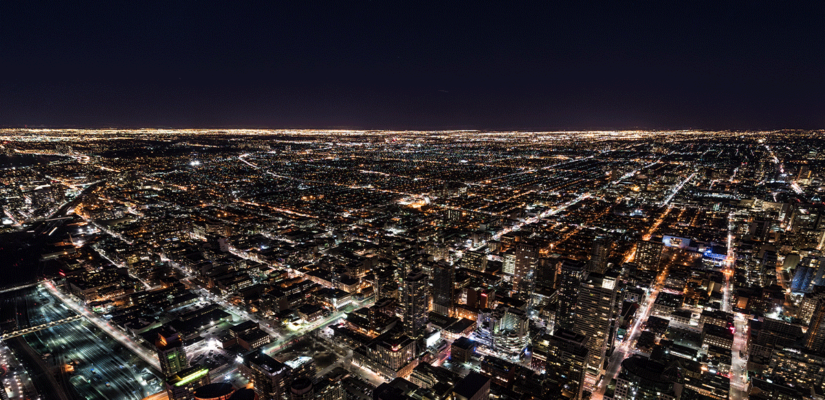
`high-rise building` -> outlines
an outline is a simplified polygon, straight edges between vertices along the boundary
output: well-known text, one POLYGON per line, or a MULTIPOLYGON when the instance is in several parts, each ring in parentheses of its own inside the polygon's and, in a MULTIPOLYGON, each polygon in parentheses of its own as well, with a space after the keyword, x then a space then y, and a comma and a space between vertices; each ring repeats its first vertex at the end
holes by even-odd
POLYGON ((548 296, 553 292, 556 280, 556 274, 559 262, 558 258, 544 257, 538 259, 535 274, 535 280, 536 292, 548 296))
POLYGON ((616 381, 616 385, 613 399, 618 400, 645 399, 678 399, 673 375, 675 369, 670 369, 665 365, 648 359, 638 355, 633 355, 622 362, 620 371, 616 381))
POLYGON ((588 338, 586 336, 558 328, 552 335, 542 335, 534 343, 531 367, 537 371, 544 371, 547 378, 553 382, 549 385, 556 390, 564 392, 565 398, 580 399, 583 391, 586 366, 588 361, 589 351, 586 346, 588 338))
POLYGON ((183 369, 168 376, 165 381, 165 387, 167 394, 168 400, 190 400, 194 399, 194 390, 211 383, 209 375, 209 369, 204 367, 194 366, 194 367, 183 369))
POLYGON ((820 299, 817 304, 811 319, 808 330, 807 329, 805 340, 805 347, 814 352, 820 352, 825 350, 825 299, 820 299))
POLYGON ((255 391, 261 399, 280 398, 287 392, 289 376, 291 375, 292 369, 286 365, 259 351, 255 351, 245 355, 239 369, 250 381, 253 385, 255 391))
POLYGON ((526 291, 533 280, 525 281, 528 277, 532 275, 535 269, 538 260, 539 250, 539 245, 535 241, 527 240, 523 240, 515 244, 515 261, 513 277, 513 289, 517 291, 526 291))
POLYGON ((566 259, 560 264, 557 282, 559 286, 558 293, 558 309, 556 315, 555 327, 570 330, 575 330, 576 312, 576 304, 578 300, 578 293, 580 285, 585 273, 584 266, 581 262, 566 259))
POLYGON ((423 336, 428 320, 429 304, 428 281, 428 276, 419 271, 414 271, 406 276, 403 286, 402 305, 404 310, 403 319, 404 332, 410 337, 416 339, 423 336))
POLYGON ((155 345, 162 372, 165 377, 169 377, 188 367, 182 339, 179 333, 171 329, 165 328, 159 332, 155 345))
POLYGON ((582 281, 579 289, 576 312, 575 332, 588 338, 587 345, 589 350, 588 373, 598 376, 603 366, 605 356, 611 337, 611 329, 616 306, 617 282, 617 276, 590 273, 582 281))
POLYGON ((589 262, 588 263, 587 270, 590 272, 604 273, 607 268, 607 258, 608 260, 611 244, 605 237, 597 237, 593 242, 591 249, 589 262))
POLYGON ((452 316, 455 302, 454 297, 455 267, 445 262, 440 262, 433 266, 432 277, 432 283, 433 311, 437 313, 448 317, 452 316))
POLYGON ((658 271, 664 246, 662 242, 646 241, 638 241, 635 259, 635 263, 638 264, 640 269, 651 271, 658 271))

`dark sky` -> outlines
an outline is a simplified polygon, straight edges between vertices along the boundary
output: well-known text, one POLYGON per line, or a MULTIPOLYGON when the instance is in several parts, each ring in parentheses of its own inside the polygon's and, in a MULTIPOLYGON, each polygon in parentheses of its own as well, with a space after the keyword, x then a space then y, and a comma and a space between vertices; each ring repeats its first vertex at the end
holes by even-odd
POLYGON ((545 1, 539 7, 516 1, 415 2, 411 1, 272 1, 273 5, 252 8, 246 1, 155 2, 131 1, 95 1, 81 8, 71 1, 55 1, 43 6, 29 1, 5 1, 0 4, 0 126, 28 126, 220 127, 426 129, 453 128, 495 129, 686 128, 719 129, 825 128, 825 1, 796 2, 674 1, 638 2, 545 1))

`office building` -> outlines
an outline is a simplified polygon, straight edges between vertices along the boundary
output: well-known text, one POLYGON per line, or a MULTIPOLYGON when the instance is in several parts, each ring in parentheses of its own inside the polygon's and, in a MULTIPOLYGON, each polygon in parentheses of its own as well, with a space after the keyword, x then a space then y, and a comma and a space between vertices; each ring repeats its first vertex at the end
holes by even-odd
POLYGON ((638 241, 635 260, 641 270, 654 271, 658 271, 664 246, 662 242, 648 241, 638 241))
POLYGON ((461 260, 462 267, 473 270, 483 272, 486 270, 487 265, 488 261, 487 256, 484 252, 477 250, 469 250, 465 252, 461 260))
POLYGON ((606 271, 611 244, 605 237, 597 237, 593 242, 587 267, 588 272, 604 273, 606 271))
POLYGON ((491 381, 489 377, 474 371, 472 371, 454 387, 452 395, 455 400, 487 400, 490 396, 490 389, 491 381))
POLYGON ((169 400, 194 400, 194 393, 196 389, 211 383, 209 375, 209 369, 204 367, 196 366, 181 370, 169 376, 165 381, 165 389, 169 400))
POLYGON ((552 386, 558 390, 564 392, 566 398, 579 399, 583 391, 586 367, 589 357, 589 350, 587 346, 588 337, 566 330, 558 329, 551 335, 542 335, 535 342, 533 348, 533 356, 531 360, 531 368, 536 371, 545 373, 546 378, 552 381, 552 386))
POLYGON ((587 345, 589 350, 588 373, 598 376, 603 366, 609 343, 612 342, 612 325, 616 309, 617 283, 617 276, 594 273, 590 273, 582 282, 579 289, 576 312, 575 332, 588 338, 587 345))
POLYGON ((561 329, 574 330, 576 319, 576 304, 578 300, 579 287, 584 276, 585 272, 584 265, 576 261, 564 259, 559 268, 559 272, 557 281, 559 285, 558 292, 558 309, 556 315, 555 329, 561 329))
POLYGON ((240 366, 240 370, 250 381, 253 385, 255 391, 261 399, 280 398, 287 392, 288 382, 292 373, 292 369, 286 365, 259 351, 253 351, 243 356, 243 361, 240 366))
POLYGON ((812 352, 822 352, 825 348, 825 299, 820 299, 817 304, 812 316, 808 329, 805 336, 805 347, 812 352))
POLYGON ((439 262, 433 266, 432 277, 432 285, 433 311, 437 313, 448 317, 453 316, 453 309, 455 304, 454 295, 455 269, 454 267, 445 262, 439 262))
POLYGON ((403 322, 404 332, 410 337, 416 339, 421 337, 424 333, 428 319, 429 305, 428 276, 419 271, 414 271, 405 278, 403 286, 402 303, 404 312, 403 315, 403 322))
POLYGON ((638 355, 633 355, 622 362, 620 371, 616 381, 616 385, 613 400, 652 399, 674 400, 680 398, 673 375, 674 370, 666 368, 666 365, 648 359, 638 355))
POLYGON ((188 367, 186 356, 184 349, 184 345, 180 334, 171 329, 165 328, 159 332, 155 345, 162 372, 165 377, 170 377, 188 367))
POLYGON ((535 241, 527 240, 522 240, 515 244, 515 259, 513 277, 513 289, 516 291, 527 291, 534 283, 532 278, 538 260, 539 250, 539 245, 535 241))

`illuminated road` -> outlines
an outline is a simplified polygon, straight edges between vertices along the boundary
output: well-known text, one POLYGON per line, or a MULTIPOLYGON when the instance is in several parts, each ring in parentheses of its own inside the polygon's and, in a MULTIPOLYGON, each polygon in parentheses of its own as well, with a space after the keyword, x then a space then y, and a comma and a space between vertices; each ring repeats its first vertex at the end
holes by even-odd
MULTIPOLYGON (((746 380, 747 360, 741 357, 747 350, 747 342, 745 334, 747 325, 747 322, 741 313, 735 313, 735 323, 734 342, 732 348, 731 358, 730 397, 731 400, 741 400, 747 398, 747 385, 746 380)), ((734 212, 728 213, 728 228, 727 243, 728 251, 725 263, 725 285, 723 289, 723 295, 722 310, 726 312, 732 312, 731 279, 734 273, 735 261, 734 239, 733 234, 735 230, 734 217, 734 212)))
POLYGON ((610 381, 616 378, 620 369, 622 361, 634 353, 630 346, 637 340, 641 332, 641 325, 646 321, 652 312, 653 304, 659 292, 659 285, 657 284, 650 293, 643 304, 641 306, 639 314, 633 325, 627 338, 614 351, 609 360, 605 375, 594 392, 591 398, 594 400, 601 400, 610 381))
POLYGON ((675 187, 672 192, 660 205, 660 206, 664 206, 669 204, 671 200, 675 197, 684 186, 686 184, 697 174, 693 173, 675 187))

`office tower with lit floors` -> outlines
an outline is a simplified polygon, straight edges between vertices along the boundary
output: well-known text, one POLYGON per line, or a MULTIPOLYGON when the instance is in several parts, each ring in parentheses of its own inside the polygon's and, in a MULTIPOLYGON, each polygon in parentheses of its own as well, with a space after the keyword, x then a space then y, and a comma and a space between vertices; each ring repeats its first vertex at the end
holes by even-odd
POLYGON ((292 368, 259 351, 254 351, 242 356, 243 360, 239 366, 239 370, 252 384, 260 399, 280 398, 288 392, 289 388, 288 382, 292 373, 292 368))
POLYGON ((525 239, 520 241, 515 244, 515 258, 513 278, 513 289, 516 291, 525 291, 534 282, 526 281, 528 277, 535 269, 539 254, 539 244, 534 241, 525 239))
POLYGON ((640 269, 650 271, 658 271, 664 247, 663 243, 652 241, 638 241, 635 259, 635 263, 638 264, 640 269))
POLYGON ((169 328, 162 328, 159 333, 155 345, 162 372, 166 378, 174 375, 178 372, 188 367, 183 341, 179 333, 169 328))
POLYGON ((576 304, 578 300, 578 293, 581 282, 585 274, 585 266, 580 262, 566 259, 561 262, 557 281, 558 283, 558 308, 556 316, 555 329, 561 329, 574 330, 576 321, 576 304))
POLYGON ((582 281, 579 289, 576 312, 575 332, 588 338, 587 345, 589 352, 589 359, 587 365, 587 373, 594 381, 601 373, 611 337, 611 329, 615 311, 617 292, 617 276, 594 273, 590 273, 582 281))
POLYGON ((417 339, 423 336, 428 321, 429 305, 429 297, 428 276, 419 271, 413 271, 406 276, 403 284, 402 305, 404 311, 403 316, 403 325, 404 331, 409 338, 417 339))
POLYGON ((485 271, 488 263, 487 256, 485 253, 479 250, 467 250, 463 255, 461 261, 461 265, 465 268, 472 270, 483 272, 485 271))
POLYGON ((534 342, 531 363, 532 368, 539 371, 544 371, 545 380, 542 384, 544 394, 547 398, 565 398, 580 399, 583 391, 586 367, 589 357, 589 351, 587 347, 587 337, 567 330, 558 329, 551 335, 540 335, 534 342), (556 393, 556 397, 550 395, 556 393))
POLYGON ((433 312, 449 317, 453 316, 454 297, 455 268, 445 262, 440 262, 433 265, 432 278, 432 286, 433 312))

